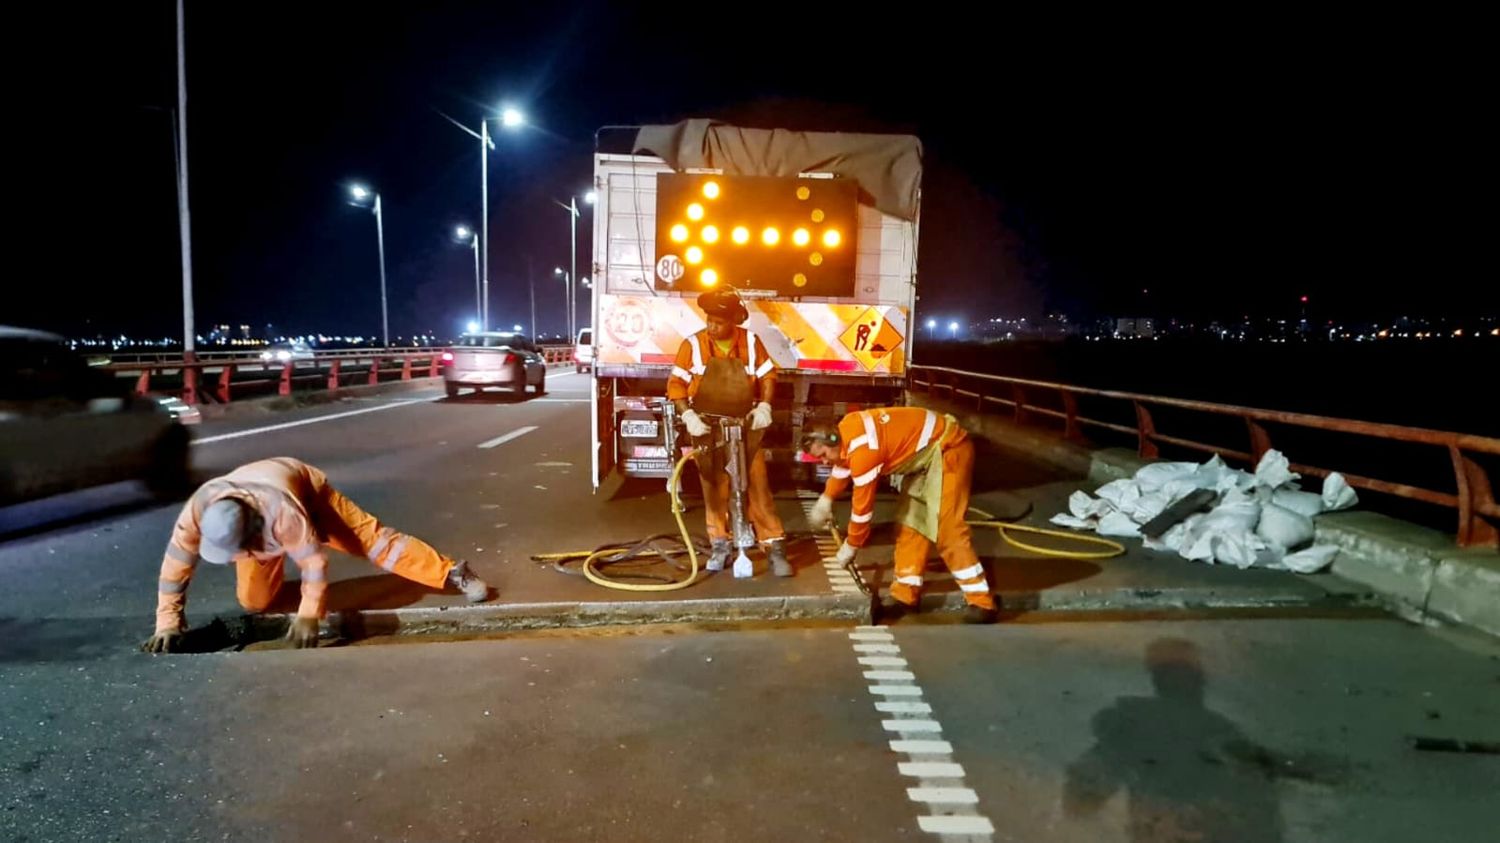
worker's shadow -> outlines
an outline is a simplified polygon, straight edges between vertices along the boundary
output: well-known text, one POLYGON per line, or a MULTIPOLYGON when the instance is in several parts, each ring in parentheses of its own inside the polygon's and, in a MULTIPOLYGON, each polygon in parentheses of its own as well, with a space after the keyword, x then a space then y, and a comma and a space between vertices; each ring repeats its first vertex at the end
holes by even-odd
MULTIPOLYGON (((433 589, 392 574, 377 574, 332 581, 327 585, 326 604, 328 612, 395 609, 410 606, 435 593, 433 589)), ((292 614, 296 612, 301 600, 300 582, 293 580, 284 582, 271 603, 263 611, 269 614, 281 613, 292 614)))
POLYGON ((1278 767, 1293 769, 1296 765, 1252 744, 1232 721, 1204 706, 1205 676, 1195 644, 1180 638, 1157 639, 1148 646, 1146 660, 1156 694, 1149 697, 1119 697, 1110 707, 1096 713, 1091 721, 1096 744, 1068 767, 1062 802, 1069 817, 1090 816, 1119 791, 1127 793, 1130 839, 1135 843, 1169 843, 1173 841, 1240 841, 1258 843, 1281 840, 1283 823, 1274 778, 1278 767))

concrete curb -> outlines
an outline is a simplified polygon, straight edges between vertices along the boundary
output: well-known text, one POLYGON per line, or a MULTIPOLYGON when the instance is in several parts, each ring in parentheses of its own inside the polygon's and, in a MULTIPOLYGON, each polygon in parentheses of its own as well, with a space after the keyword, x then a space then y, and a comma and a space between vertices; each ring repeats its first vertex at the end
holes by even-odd
MULTIPOLYGON (((1402 617, 1420 623, 1444 622, 1469 627, 1500 637, 1500 553, 1486 549, 1460 549, 1448 535, 1373 512, 1357 509, 1345 512, 1324 514, 1316 519, 1315 542, 1336 545, 1341 549, 1331 566, 1332 574, 1373 590, 1385 608, 1402 617)), ((1064 440, 1048 431, 1024 427, 992 414, 982 414, 924 394, 910 393, 912 404, 953 413, 967 429, 1008 450, 1019 451, 1052 466, 1086 476, 1095 485, 1130 476, 1148 462, 1126 448, 1092 449, 1064 440)))
POLYGON ((341 612, 330 615, 329 626, 339 636, 354 639, 383 635, 406 635, 479 633, 556 628, 574 628, 630 624, 660 624, 762 620, 834 619, 869 624, 871 607, 869 599, 860 594, 793 595, 789 596, 669 600, 500 603, 465 606, 341 612))

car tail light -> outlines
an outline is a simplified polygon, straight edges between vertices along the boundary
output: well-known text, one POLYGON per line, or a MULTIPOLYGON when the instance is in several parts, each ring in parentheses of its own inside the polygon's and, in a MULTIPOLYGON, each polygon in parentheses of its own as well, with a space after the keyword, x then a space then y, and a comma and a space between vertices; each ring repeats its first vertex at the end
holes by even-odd
POLYGON ((511 365, 515 363, 516 359, 515 355, 508 353, 504 357, 502 365, 511 365))
POLYGON ((441 356, 442 363, 446 365, 451 365, 454 361, 454 354, 451 352, 444 352, 441 356))

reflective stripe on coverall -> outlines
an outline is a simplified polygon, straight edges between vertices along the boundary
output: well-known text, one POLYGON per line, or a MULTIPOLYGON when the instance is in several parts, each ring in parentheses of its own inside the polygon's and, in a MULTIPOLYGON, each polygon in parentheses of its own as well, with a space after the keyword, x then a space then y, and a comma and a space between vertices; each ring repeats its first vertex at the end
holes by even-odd
POLYGON ((242 606, 253 613, 267 609, 282 586, 285 557, 290 557, 299 567, 301 600, 297 613, 300 618, 321 618, 326 610, 327 560, 322 550, 323 545, 364 558, 394 574, 438 590, 444 587, 452 561, 421 540, 384 526, 329 484, 323 471, 293 458, 277 458, 250 463, 203 485, 185 505, 176 522, 160 568, 156 631, 182 630, 187 588, 199 561, 200 520, 206 507, 220 499, 236 499, 248 505, 261 520, 261 546, 236 555, 237 598, 242 606))
MULTIPOLYGON (((911 467, 938 463, 941 476, 941 500, 935 519, 935 535, 925 535, 914 517, 898 525, 894 556, 895 577, 890 596, 906 604, 915 606, 920 596, 927 555, 935 539, 940 557, 956 580, 967 603, 989 609, 995 606, 984 570, 972 546, 971 531, 965 520, 969 502, 975 451, 964 430, 951 419, 918 407, 875 408, 847 415, 838 425, 842 457, 831 473, 823 494, 834 499, 852 483, 854 490, 847 540, 852 547, 863 547, 869 539, 879 478, 906 467, 905 478, 913 478, 911 467)), ((903 493, 913 485, 910 479, 903 483, 903 493)), ((921 507, 902 507, 913 512, 921 507)))

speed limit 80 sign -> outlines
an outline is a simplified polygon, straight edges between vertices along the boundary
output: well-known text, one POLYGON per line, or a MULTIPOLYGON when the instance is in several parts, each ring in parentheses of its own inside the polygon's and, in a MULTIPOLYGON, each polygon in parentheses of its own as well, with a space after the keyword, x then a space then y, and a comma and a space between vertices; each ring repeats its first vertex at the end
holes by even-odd
POLYGON ((669 285, 673 285, 685 275, 685 266, 682 260, 673 254, 668 254, 661 257, 656 264, 656 274, 664 282, 669 285))

